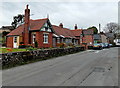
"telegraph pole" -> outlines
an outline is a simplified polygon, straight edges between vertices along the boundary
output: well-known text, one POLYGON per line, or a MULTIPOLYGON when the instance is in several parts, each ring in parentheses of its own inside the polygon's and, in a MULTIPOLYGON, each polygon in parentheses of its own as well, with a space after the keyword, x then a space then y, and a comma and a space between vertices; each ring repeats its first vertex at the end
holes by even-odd
POLYGON ((99 34, 101 30, 101 24, 99 22, 99 34))

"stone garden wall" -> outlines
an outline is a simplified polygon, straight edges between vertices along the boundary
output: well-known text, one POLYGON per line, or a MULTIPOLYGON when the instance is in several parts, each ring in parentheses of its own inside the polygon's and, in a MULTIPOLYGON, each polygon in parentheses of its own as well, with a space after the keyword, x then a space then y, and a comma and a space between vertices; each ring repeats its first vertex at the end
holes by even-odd
POLYGON ((28 63, 31 61, 38 61, 48 59, 54 57, 65 55, 75 53, 81 51, 85 50, 84 49, 84 47, 75 47, 73 48, 65 48, 51 49, 38 50, 32 51, 19 52, 15 52, 2 54, 2 67, 13 67, 17 65, 20 65, 28 63))

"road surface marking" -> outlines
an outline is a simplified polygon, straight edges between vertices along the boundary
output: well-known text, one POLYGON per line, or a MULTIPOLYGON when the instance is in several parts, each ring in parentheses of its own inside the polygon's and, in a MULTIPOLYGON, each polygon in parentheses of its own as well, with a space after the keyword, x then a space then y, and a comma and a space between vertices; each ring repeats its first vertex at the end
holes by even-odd
POLYGON ((97 53, 99 53, 99 51, 94 52, 97 53))

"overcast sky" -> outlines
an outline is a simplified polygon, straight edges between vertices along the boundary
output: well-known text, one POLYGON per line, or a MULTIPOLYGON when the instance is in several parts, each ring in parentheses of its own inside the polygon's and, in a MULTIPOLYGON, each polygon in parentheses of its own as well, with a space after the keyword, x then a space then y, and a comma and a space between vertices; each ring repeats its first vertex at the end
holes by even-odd
POLYGON ((47 16, 47 14, 49 14, 49 18, 52 24, 57 25, 59 25, 59 23, 63 23, 64 25, 64 27, 68 28, 73 29, 75 24, 79 25, 78 26, 78 28, 87 28, 91 26, 96 26, 97 28, 99 23, 100 23, 103 29, 104 25, 110 22, 117 22, 118 20, 118 3, 117 1, 105 2, 93 2, 95 1, 89 2, 78 2, 74 1, 70 2, 69 1, 63 2, 64 1, 58 2, 52 2, 48 1, 50 2, 2 2, 0 5, 0 9, 2 13, 0 16, 0 27, 3 26, 7 25, 11 25, 11 23, 13 20, 13 16, 16 16, 18 14, 24 14, 24 10, 27 4, 29 4, 30 12, 32 14, 34 14, 29 18, 34 19, 39 19, 46 18, 47 16))

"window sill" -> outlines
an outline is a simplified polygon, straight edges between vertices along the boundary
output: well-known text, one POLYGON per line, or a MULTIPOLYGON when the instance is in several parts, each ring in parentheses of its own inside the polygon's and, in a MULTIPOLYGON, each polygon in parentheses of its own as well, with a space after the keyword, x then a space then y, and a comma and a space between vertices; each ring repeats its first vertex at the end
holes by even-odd
POLYGON ((42 43, 45 44, 50 44, 48 43, 42 43))

